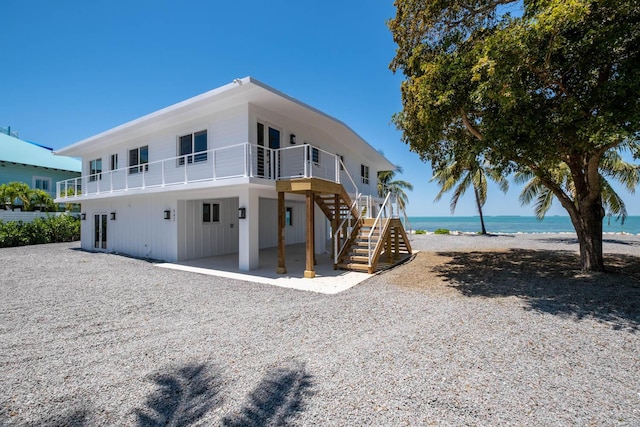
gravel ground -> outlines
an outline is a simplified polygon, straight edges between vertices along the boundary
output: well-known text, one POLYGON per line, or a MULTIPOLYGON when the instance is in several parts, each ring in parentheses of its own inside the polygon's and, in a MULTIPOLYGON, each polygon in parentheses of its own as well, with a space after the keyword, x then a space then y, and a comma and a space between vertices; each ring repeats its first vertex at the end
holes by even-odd
POLYGON ((606 236, 610 274, 581 275, 576 270, 576 247, 570 235, 509 236, 416 236, 414 247, 423 251, 413 260, 338 295, 325 295, 158 268, 143 260, 80 251, 77 244, 54 244, 0 250, 0 425, 138 425, 142 426, 183 425, 391 425, 640 425, 640 236, 606 236))

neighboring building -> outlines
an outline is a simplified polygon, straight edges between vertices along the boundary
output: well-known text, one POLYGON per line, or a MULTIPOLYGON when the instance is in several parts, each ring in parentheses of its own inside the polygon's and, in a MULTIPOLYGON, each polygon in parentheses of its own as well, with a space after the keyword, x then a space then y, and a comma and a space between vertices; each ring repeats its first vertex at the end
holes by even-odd
POLYGON ((15 181, 27 183, 31 189, 40 189, 46 191, 54 198, 56 197, 56 184, 60 181, 79 177, 82 170, 81 161, 77 159, 66 157, 55 156, 51 149, 18 138, 17 134, 13 133, 8 129, 0 128, 0 185, 15 181))
MULTIPOLYGON (((392 208, 379 209, 380 201, 373 201, 377 191, 377 172, 396 167, 343 123, 252 78, 247 77, 119 126, 59 150, 55 154, 82 158, 82 178, 59 183, 57 202, 82 202, 82 249, 110 251, 148 258, 175 261, 237 253, 239 269, 244 270, 259 268, 259 249, 280 246, 279 272, 284 272, 284 244, 307 243, 307 266, 304 276, 313 277, 313 254, 336 251, 335 264, 347 265, 354 254, 349 251, 357 235, 367 226, 359 214, 364 210, 370 215, 379 211, 390 212, 392 208), (76 196, 63 196, 72 187, 76 196)), ((407 240, 396 231, 395 242, 407 240)))

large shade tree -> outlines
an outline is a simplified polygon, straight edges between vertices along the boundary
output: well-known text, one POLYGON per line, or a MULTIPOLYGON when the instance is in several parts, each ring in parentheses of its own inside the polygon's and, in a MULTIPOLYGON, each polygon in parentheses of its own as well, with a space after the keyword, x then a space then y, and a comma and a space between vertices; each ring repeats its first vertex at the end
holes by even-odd
POLYGON ((603 184, 600 171, 606 152, 628 149, 637 159, 640 154, 640 5, 636 0, 451 0, 447 1, 395 0, 397 14, 388 24, 398 47, 391 68, 406 75, 401 87, 403 110, 393 118, 407 144, 425 160, 432 162, 435 170, 441 169, 447 157, 463 158, 471 153, 479 153, 505 174, 527 170, 556 197, 569 214, 580 244, 582 271, 602 271, 604 267, 602 246, 603 184), (554 171, 561 164, 567 165, 572 192, 554 171))

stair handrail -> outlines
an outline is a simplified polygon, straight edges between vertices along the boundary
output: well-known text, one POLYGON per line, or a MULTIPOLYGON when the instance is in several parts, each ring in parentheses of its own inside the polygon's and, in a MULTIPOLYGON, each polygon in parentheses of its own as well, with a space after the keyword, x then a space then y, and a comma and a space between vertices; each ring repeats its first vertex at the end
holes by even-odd
MULTIPOLYGON (((338 163, 338 172, 343 171, 353 187, 354 191, 354 200, 359 200, 361 194, 354 180, 340 157, 336 155, 336 159, 338 163)), ((346 186, 339 179, 338 183, 342 184, 345 189, 348 193, 346 186)), ((339 177, 339 172, 338 175, 339 177)))
POLYGON ((376 227, 380 227, 380 231, 378 241, 376 245, 380 243, 382 235, 382 223, 381 219, 386 210, 387 204, 389 205, 389 209, 393 209, 392 208, 390 201, 392 193, 388 192, 375 220, 369 232, 367 240, 368 254, 367 253, 368 261, 368 266, 371 267, 373 259, 372 258, 373 253, 372 248, 372 237, 376 228, 376 227))
MULTIPOLYGON (((354 211, 357 211, 358 200, 356 198, 352 203, 347 214, 343 220, 337 228, 334 233, 334 263, 337 264, 339 259, 340 254, 341 254, 349 240, 349 238, 345 238, 343 243, 338 247, 340 245, 339 240, 339 235, 346 221, 347 223, 347 236, 351 236, 352 232, 355 227, 353 224, 360 218, 356 218, 353 214, 354 211)), ((339 206, 336 206, 334 215, 339 215, 339 206)))

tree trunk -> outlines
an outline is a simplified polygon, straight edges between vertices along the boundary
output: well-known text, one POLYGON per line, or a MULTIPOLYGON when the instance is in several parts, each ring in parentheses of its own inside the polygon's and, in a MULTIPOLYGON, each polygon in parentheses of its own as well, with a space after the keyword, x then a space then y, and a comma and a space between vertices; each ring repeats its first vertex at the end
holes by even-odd
POLYGON ((476 202, 480 218, 481 226, 481 232, 482 236, 487 234, 484 222, 482 210, 482 206, 479 199, 478 189, 474 186, 474 190, 476 202))
POLYGON ((571 219, 576 232, 580 248, 580 255, 581 269, 583 273, 594 272, 602 272, 606 270, 604 268, 602 222, 605 215, 600 198, 596 201, 587 206, 581 206, 580 213, 571 213, 571 219))

